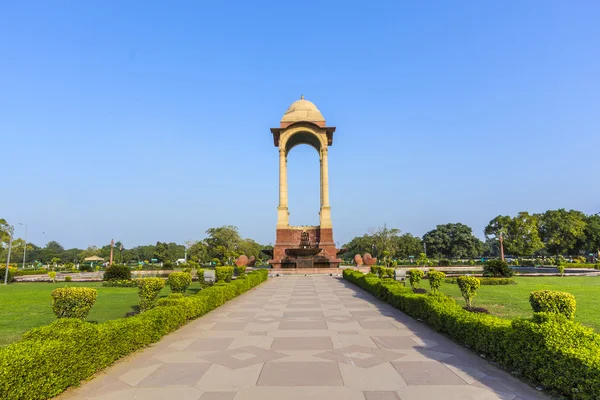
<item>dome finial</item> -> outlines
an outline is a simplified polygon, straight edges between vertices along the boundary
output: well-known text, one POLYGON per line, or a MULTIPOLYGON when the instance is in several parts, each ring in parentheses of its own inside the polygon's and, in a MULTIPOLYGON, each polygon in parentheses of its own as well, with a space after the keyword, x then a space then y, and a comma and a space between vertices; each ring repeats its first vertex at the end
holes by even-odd
POLYGON ((304 100, 304 96, 303 93, 301 96, 301 100, 304 100))

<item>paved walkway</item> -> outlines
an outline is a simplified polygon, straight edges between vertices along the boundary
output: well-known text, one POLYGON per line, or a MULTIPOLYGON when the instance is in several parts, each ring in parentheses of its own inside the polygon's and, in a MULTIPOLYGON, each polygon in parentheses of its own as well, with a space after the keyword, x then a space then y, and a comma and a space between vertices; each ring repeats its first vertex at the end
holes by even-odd
POLYGON ((157 344, 116 364, 82 387, 64 394, 60 399, 124 400, 128 399, 217 400, 295 400, 299 399, 390 400, 429 400, 548 399, 537 391, 494 367, 469 351, 457 345, 418 322, 341 279, 326 276, 274 278, 166 337, 157 344))

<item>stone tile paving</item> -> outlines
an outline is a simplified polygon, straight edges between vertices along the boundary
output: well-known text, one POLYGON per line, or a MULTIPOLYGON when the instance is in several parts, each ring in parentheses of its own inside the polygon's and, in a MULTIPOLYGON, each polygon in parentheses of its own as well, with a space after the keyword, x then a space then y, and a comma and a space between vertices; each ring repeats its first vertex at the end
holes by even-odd
POLYGON ((328 276, 302 277, 274 278, 175 332, 151 347, 128 357, 102 372, 92 380, 60 396, 62 400, 86 399, 95 400, 161 399, 196 400, 294 400, 298 399, 417 400, 429 399, 460 400, 540 400, 549 398, 491 365, 484 360, 395 309, 340 279, 328 276))

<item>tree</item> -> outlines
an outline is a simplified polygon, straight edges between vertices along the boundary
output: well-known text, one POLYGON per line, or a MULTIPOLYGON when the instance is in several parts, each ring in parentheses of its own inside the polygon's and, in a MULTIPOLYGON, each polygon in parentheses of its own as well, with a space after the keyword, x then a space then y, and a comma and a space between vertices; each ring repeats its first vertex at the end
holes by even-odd
POLYGON ((594 252, 600 255, 600 215, 596 214, 586 217, 586 226, 584 230, 585 234, 585 239, 583 245, 581 246, 585 251, 594 252))
POLYGON ((504 239, 508 232, 508 228, 511 222, 511 218, 508 216, 503 216, 499 215, 491 220, 488 224, 484 230, 486 240, 490 238, 490 236, 498 240, 499 244, 501 260, 504 260, 504 239))
POLYGON ((396 239, 400 233, 400 230, 395 228, 388 228, 385 223, 383 227, 379 227, 372 232, 371 237, 373 242, 372 243, 375 247, 372 248, 372 256, 378 258, 383 258, 386 251, 391 254, 395 254, 397 250, 397 243, 396 239))
POLYGON ((461 223, 439 225, 433 230, 426 233, 423 238, 426 245, 428 254, 438 257, 455 258, 471 258, 479 256, 482 252, 483 244, 479 239, 473 236, 471 228, 461 223))
POLYGON ((241 239, 236 226, 223 226, 216 228, 211 228, 206 231, 208 236, 205 240, 207 247, 209 258, 218 258, 224 266, 229 260, 238 256, 238 249, 241 239))
POLYGON ((521 256, 532 256, 544 247, 539 235, 538 219, 536 215, 531 215, 526 212, 519 212, 517 216, 511 219, 508 228, 507 243, 509 251, 513 254, 521 256))
POLYGON ((396 252, 393 256, 400 258, 407 258, 410 256, 416 256, 423 251, 423 243, 421 238, 412 236, 412 235, 408 233, 403 235, 395 237, 394 239, 396 243, 396 252))
POLYGON ((549 253, 555 255, 566 254, 574 250, 577 244, 585 239, 586 217, 582 212, 574 210, 557 209, 559 210, 549 210, 538 216, 539 220, 539 234, 545 246, 549 253))
POLYGON ((189 247, 188 252, 188 259, 193 260, 199 262, 205 262, 209 261, 207 245, 203 242, 197 242, 189 247))
POLYGON ((167 244, 167 259, 173 261, 180 259, 183 259, 185 256, 185 246, 183 245, 179 245, 176 243, 172 242, 167 244))
POLYGON ((161 242, 157 242, 154 249, 153 258, 156 258, 159 262, 163 262, 168 259, 168 244, 166 243, 161 242))
POLYGON ((40 260, 44 263, 50 263, 53 258, 60 258, 64 250, 63 246, 58 243, 59 242, 53 241, 49 241, 43 249, 41 249, 40 260))
POLYGON ((353 238, 353 239, 342 247, 349 249, 344 255, 347 260, 351 260, 357 254, 363 255, 363 254, 372 252, 373 239, 370 235, 366 234, 365 235, 353 238))

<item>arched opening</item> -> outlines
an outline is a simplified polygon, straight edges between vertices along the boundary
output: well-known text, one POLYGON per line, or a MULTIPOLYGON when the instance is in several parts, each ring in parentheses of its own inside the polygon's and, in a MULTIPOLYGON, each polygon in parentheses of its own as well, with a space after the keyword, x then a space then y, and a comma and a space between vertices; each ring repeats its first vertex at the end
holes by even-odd
POLYGON ((287 166, 288 180, 288 198, 289 222, 291 226, 300 225, 319 225, 320 195, 320 168, 319 153, 310 145, 298 145, 303 143, 298 143, 288 148, 287 166))
POLYGON ((321 143, 316 135, 310 132, 305 131, 301 131, 292 135, 288 140, 286 144, 286 154, 288 154, 291 149, 301 144, 306 144, 313 147, 318 152, 321 147, 321 143))

